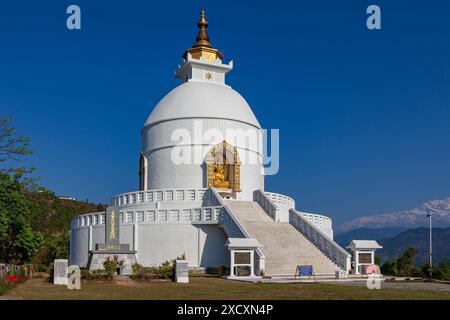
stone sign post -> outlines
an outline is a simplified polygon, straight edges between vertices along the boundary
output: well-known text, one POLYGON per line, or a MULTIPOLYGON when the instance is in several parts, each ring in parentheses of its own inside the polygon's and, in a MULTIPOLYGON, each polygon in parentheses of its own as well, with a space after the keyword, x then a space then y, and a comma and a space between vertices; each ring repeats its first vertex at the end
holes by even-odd
POLYGON ((188 267, 188 261, 186 260, 176 260, 175 273, 175 281, 178 282, 183 283, 187 283, 189 282, 188 267))
POLYGON ((114 206, 110 206, 106 208, 105 223, 105 243, 97 243, 95 246, 95 250, 90 251, 88 263, 88 269, 91 271, 105 268, 103 266, 103 264, 107 258, 113 259, 116 257, 123 263, 120 269, 120 274, 125 275, 131 275, 133 272, 132 265, 137 262, 136 257, 136 250, 130 250, 129 244, 120 244, 120 212, 118 208, 114 206))
POLYGON ((68 259, 55 259, 54 262, 54 278, 53 282, 56 286, 56 284, 61 285, 67 285, 68 281, 68 259))

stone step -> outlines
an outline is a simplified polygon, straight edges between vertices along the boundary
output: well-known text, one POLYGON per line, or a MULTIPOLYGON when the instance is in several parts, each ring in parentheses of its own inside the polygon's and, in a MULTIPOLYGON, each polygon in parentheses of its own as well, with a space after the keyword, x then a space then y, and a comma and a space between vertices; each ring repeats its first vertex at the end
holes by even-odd
POLYGON ((238 220, 252 237, 256 238, 263 247, 261 249, 264 254, 266 259, 265 263, 266 267, 265 273, 269 276, 281 275, 292 276, 294 273, 297 265, 313 265, 316 275, 323 274, 334 275, 334 272, 340 268, 331 261, 331 260, 312 243, 289 223, 285 222, 276 222, 272 220, 256 202, 248 201, 244 201, 226 200, 225 202, 228 206, 237 220, 238 220))

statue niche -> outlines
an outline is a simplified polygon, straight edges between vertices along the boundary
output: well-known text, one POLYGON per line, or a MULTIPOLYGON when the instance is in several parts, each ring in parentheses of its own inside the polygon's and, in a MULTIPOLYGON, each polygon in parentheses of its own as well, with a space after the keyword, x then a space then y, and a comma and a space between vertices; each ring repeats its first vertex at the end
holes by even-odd
POLYGON ((221 164, 216 164, 214 169, 213 180, 213 186, 217 188, 229 188, 230 183, 229 182, 228 178, 225 177, 225 174, 223 168, 221 164))
POLYGON ((206 165, 207 187, 212 187, 220 189, 233 190, 231 191, 240 192, 240 164, 237 149, 229 144, 224 140, 223 142, 213 146, 209 152, 205 161, 206 165))

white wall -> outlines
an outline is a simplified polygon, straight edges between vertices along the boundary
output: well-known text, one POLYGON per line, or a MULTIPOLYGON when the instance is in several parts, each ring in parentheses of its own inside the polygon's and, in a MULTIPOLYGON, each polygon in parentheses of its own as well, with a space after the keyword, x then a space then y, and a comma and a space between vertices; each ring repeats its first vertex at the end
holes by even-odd
POLYGON ((226 265, 228 262, 228 253, 226 249, 225 244, 227 238, 223 230, 216 225, 169 224, 139 224, 138 229, 138 245, 139 249, 138 258, 139 263, 147 266, 154 265, 158 265, 167 260, 171 260, 185 253, 188 263, 190 267, 207 267, 222 264, 226 265))
POLYGON ((213 145, 222 142, 224 138, 231 144, 237 147, 241 163, 241 176, 240 183, 242 192, 238 194, 240 200, 253 200, 253 190, 264 189, 264 178, 262 168, 262 141, 258 136, 263 131, 255 126, 234 120, 210 118, 206 119, 179 119, 162 122, 142 128, 142 152, 147 159, 148 167, 148 189, 197 188, 206 188, 206 179, 204 157, 213 145), (181 128, 186 129, 194 140, 196 130, 194 122, 200 123, 203 132, 213 128, 218 130, 222 136, 212 141, 192 140, 193 145, 187 148, 191 153, 192 164, 177 164, 173 162, 172 149, 180 143, 172 140, 172 132, 181 128), (243 133, 249 131, 254 133, 255 139, 244 139, 232 141, 227 137, 227 129, 241 129, 243 133), (199 150, 202 156, 196 159, 193 154, 199 150))
MULTIPOLYGON (((223 230, 217 224, 205 225, 195 225, 188 223, 168 223, 164 224, 156 223, 139 223, 137 229, 137 246, 138 250, 137 257, 139 263, 146 266, 159 265, 164 261, 173 259, 185 253, 190 267, 210 267, 216 265, 225 265, 229 264, 228 251, 225 246, 227 238, 223 230)), ((78 265, 81 267, 86 267, 88 262, 89 242, 89 227, 72 228, 71 233, 70 256, 70 264, 78 265)), ((134 249, 134 242, 133 240, 134 224, 125 224, 120 226, 120 243, 126 244, 130 244, 130 249, 134 249)), ((92 246, 95 250, 95 244, 105 242, 104 224, 92 227, 92 246)))

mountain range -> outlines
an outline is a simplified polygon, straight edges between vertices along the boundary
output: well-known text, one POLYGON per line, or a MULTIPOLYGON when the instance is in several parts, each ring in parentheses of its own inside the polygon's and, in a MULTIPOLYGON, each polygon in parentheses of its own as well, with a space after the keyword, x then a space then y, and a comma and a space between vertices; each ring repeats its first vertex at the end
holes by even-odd
POLYGON ((440 200, 432 200, 422 204, 418 207, 412 209, 401 211, 387 213, 363 216, 347 222, 336 230, 336 235, 343 234, 356 229, 362 228, 379 229, 394 228, 409 229, 428 226, 429 220, 426 215, 432 213, 433 226, 446 227, 450 227, 450 197, 440 200))
MULTIPOLYGON (((377 251, 375 255, 380 256, 382 261, 396 259, 402 255, 404 251, 410 247, 416 248, 417 254, 415 258, 415 263, 418 265, 429 260, 429 228, 420 227, 420 228, 411 229, 389 238, 379 239, 377 241, 383 248, 377 251)), ((432 237, 433 241, 433 260, 436 264, 439 260, 450 257, 450 228, 433 228, 433 233, 432 237)))
POLYGON ((408 229, 402 228, 382 228, 378 229, 366 228, 356 228, 358 229, 351 230, 345 233, 342 233, 334 237, 335 242, 336 242, 343 247, 345 247, 353 240, 378 240, 393 237, 407 230, 408 229))
MULTIPOLYGON (((402 255, 404 251, 410 247, 414 247, 417 252, 415 259, 416 264, 419 265, 423 262, 427 262, 429 258, 429 228, 421 227, 407 230, 400 228, 388 228, 382 229, 358 228, 337 236, 333 239, 344 248, 349 244, 351 240, 376 240, 383 248, 376 251, 376 255, 380 257, 383 262, 387 260, 397 259, 402 255)), ((450 228, 433 228, 433 260, 435 263, 441 259, 450 257, 450 228)))

